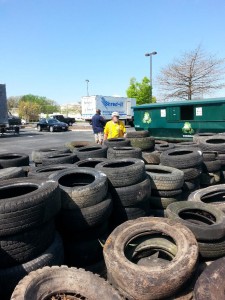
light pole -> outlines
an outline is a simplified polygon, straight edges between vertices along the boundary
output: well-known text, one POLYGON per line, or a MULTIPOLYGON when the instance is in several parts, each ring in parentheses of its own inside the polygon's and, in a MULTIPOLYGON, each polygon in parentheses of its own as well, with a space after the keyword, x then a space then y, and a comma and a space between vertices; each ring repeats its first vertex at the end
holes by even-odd
POLYGON ((89 92, 88 88, 89 80, 87 79, 85 80, 87 84, 87 96, 89 96, 89 92))
POLYGON ((152 100, 152 91, 153 87, 152 82, 152 56, 157 54, 157 53, 155 50, 154 52, 148 53, 145 54, 146 58, 148 55, 150 58, 150 87, 151 85, 150 93, 150 97, 152 100))

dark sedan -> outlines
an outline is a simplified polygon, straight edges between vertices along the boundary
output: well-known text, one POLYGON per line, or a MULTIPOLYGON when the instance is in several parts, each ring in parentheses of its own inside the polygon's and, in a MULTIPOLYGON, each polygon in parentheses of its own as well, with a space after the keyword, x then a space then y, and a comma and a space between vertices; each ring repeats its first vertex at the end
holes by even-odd
POLYGON ((59 121, 55 119, 40 119, 38 123, 37 124, 37 130, 39 131, 46 130, 51 132, 58 131, 67 131, 68 129, 68 124, 59 121))

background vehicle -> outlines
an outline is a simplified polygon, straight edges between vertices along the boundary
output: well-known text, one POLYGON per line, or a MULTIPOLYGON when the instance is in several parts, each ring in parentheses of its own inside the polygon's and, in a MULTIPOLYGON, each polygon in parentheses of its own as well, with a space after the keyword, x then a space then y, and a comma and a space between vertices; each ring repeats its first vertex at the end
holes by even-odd
POLYGON ((72 126, 73 123, 75 123, 75 118, 67 117, 62 116, 64 115, 55 115, 55 114, 50 117, 58 120, 58 121, 63 122, 69 125, 70 126, 72 126))
POLYGON ((68 124, 61 122, 56 119, 40 119, 38 123, 37 124, 37 130, 39 131, 46 130, 51 132, 63 130, 63 131, 67 131, 68 129, 68 124))
POLYGON ((21 120, 19 117, 12 115, 9 111, 8 116, 8 122, 9 126, 20 125, 22 125, 21 120))
POLYGON ((96 109, 100 109, 102 115, 106 120, 110 120, 112 112, 117 111, 120 115, 120 119, 124 121, 125 123, 133 126, 133 114, 134 116, 133 110, 131 107, 136 105, 136 99, 132 98, 119 97, 103 96, 97 95, 95 96, 90 96, 82 97, 81 99, 82 113, 82 117, 87 121, 91 121, 92 117, 96 112, 96 109))

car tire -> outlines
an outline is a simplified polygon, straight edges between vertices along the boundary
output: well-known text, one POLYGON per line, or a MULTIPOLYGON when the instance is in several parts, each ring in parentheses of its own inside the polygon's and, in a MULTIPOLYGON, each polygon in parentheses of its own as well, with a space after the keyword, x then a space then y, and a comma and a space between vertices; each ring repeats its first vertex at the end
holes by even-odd
POLYGON ((74 169, 73 168, 77 166, 74 164, 58 164, 54 165, 48 166, 35 167, 31 167, 29 173, 28 172, 28 177, 35 177, 39 178, 48 177, 53 174, 58 173, 58 172, 66 169, 70 168, 74 169))
POLYGON ((29 166, 29 156, 25 154, 19 153, 3 153, 1 154, 0 155, 0 169, 5 168, 14 167, 29 166))
POLYGON ((74 154, 76 154, 80 161, 81 160, 89 158, 106 158, 107 156, 107 147, 103 145, 97 145, 93 146, 89 146, 78 148, 73 151, 74 154))
POLYGON ((42 130, 41 126, 39 125, 37 125, 37 131, 41 132, 42 130))
POLYGON ((75 163, 76 166, 81 167, 95 168, 96 165, 107 160, 107 158, 86 158, 88 159, 81 160, 75 163))
POLYGON ((159 165, 160 163, 160 153, 158 151, 154 151, 150 152, 142 151, 142 157, 145 163, 148 164, 159 165))
POLYGON ((154 149, 155 143, 155 139, 152 137, 143 137, 141 138, 129 138, 130 143, 132 147, 139 148, 143 151, 148 150, 154 149))
POLYGON ((50 132, 54 132, 54 127, 52 126, 50 126, 49 129, 50 132))
POLYGON ((153 209, 160 210, 165 209, 172 203, 180 201, 182 198, 181 194, 177 194, 179 195, 169 196, 171 197, 155 196, 151 196, 149 199, 149 203, 151 208, 153 209))
POLYGON ((126 147, 109 147, 107 153, 107 159, 127 158, 137 158, 142 159, 142 152, 140 148, 126 147))
POLYGON ((42 164, 42 162, 43 158, 53 154, 62 153, 71 153, 71 152, 68 148, 64 147, 53 147, 51 148, 43 148, 37 149, 32 151, 32 161, 36 164, 42 164))
POLYGON ((13 178, 26 177, 26 173, 22 167, 9 167, 11 168, 0 169, 0 180, 5 180, 13 178))
POLYGON ((108 148, 111 147, 123 147, 130 146, 130 142, 129 139, 121 138, 110 138, 112 139, 108 139, 104 141, 104 145, 108 147, 108 148))
POLYGON ((148 130, 142 130, 140 131, 133 131, 127 132, 126 138, 127 136, 128 140, 130 138, 138 138, 149 137, 150 134, 148 130))
POLYGON ((49 166, 57 164, 73 164, 78 161, 77 155, 72 153, 59 153, 57 154, 53 154, 48 156, 44 158, 43 158, 42 162, 42 166, 45 166, 49 165, 49 166))
POLYGON ((172 143, 162 143, 158 144, 155 144, 155 150, 161 152, 167 151, 168 150, 176 148, 174 147, 176 146, 172 143))
POLYGON ((217 135, 217 136, 208 137, 208 138, 199 141, 199 146, 202 151, 216 151, 220 153, 225 153, 225 137, 221 135, 222 136, 217 135))

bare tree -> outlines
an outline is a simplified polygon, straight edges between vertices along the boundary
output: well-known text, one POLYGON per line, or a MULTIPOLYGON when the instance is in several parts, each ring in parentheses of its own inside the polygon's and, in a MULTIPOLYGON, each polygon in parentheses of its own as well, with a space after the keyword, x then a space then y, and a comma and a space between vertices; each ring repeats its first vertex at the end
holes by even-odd
POLYGON ((208 54, 202 50, 201 46, 190 52, 184 53, 179 59, 175 59, 173 63, 162 69, 159 77, 158 78, 159 89, 162 90, 163 97, 164 99, 173 98, 187 99, 190 100, 194 97, 212 93, 212 92, 225 86, 225 84, 223 81, 223 76, 225 72, 224 64, 225 60, 217 58, 213 55, 208 54))

